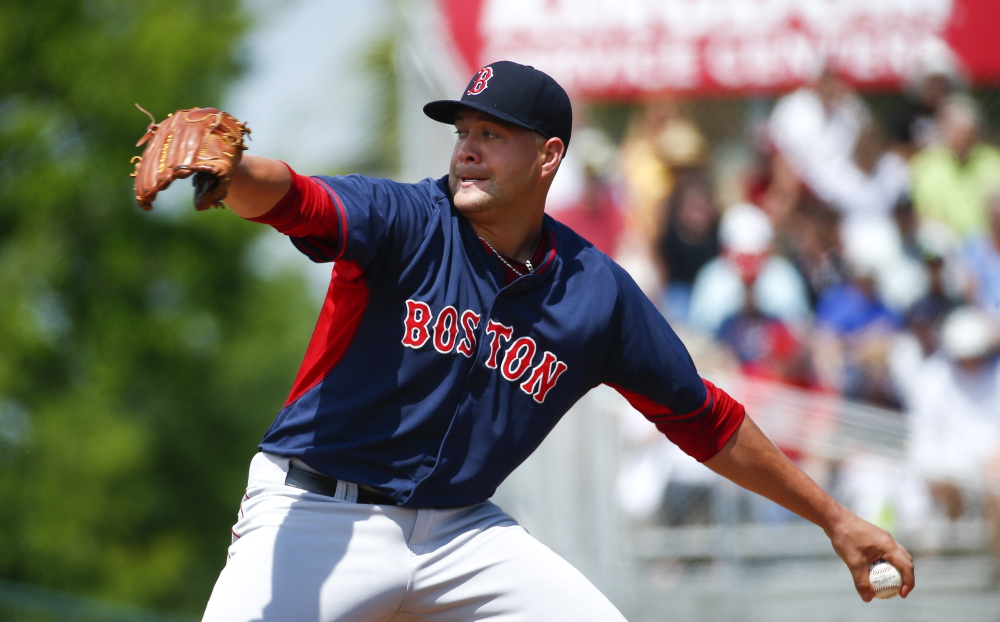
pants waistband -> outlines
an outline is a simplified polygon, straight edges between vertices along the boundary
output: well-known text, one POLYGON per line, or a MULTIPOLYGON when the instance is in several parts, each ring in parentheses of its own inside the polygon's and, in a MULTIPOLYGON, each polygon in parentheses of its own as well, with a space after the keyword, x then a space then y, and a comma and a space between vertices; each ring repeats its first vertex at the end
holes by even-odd
POLYGON ((288 467, 285 484, 314 493, 331 497, 341 500, 363 504, 384 505, 399 505, 393 498, 370 487, 340 480, 303 468, 291 462, 288 467))

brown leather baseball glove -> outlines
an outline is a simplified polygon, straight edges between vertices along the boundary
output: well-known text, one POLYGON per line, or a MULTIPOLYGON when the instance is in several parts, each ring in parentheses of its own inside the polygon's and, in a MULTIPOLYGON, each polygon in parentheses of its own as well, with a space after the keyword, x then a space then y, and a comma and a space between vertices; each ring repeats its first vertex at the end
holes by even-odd
POLYGON ((244 139, 251 131, 247 126, 227 113, 213 108, 194 108, 176 111, 159 124, 150 114, 152 121, 143 137, 137 142, 136 146, 146 145, 143 155, 132 158, 135 168, 133 173, 136 201, 144 210, 151 210, 157 194, 168 187, 173 181, 195 175, 195 208, 200 211, 213 206, 222 207, 231 181, 232 170, 239 162, 246 147, 244 139))

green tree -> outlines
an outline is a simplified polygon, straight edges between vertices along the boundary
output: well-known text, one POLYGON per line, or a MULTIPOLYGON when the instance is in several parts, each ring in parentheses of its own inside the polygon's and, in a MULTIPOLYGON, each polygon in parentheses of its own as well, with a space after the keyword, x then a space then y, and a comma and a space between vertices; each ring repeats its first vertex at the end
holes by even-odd
POLYGON ((132 106, 137 101, 160 118, 174 109, 217 104, 225 88, 241 71, 236 49, 248 21, 238 0, 152 2, 132 0, 6 0, 0 4, 0 579, 184 613, 200 612, 221 566, 252 451, 286 395, 317 311, 301 277, 257 270, 253 252, 264 229, 221 210, 139 210, 132 199, 129 161, 148 120, 132 106))

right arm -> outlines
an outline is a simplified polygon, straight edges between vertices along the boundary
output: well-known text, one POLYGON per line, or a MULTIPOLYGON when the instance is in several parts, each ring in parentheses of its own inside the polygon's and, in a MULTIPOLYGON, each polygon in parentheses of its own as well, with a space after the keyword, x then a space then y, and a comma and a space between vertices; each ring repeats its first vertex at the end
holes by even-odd
POLYGON ((262 216, 274 207, 286 194, 291 186, 292 180, 291 174, 285 163, 279 160, 247 154, 243 156, 239 164, 233 169, 232 182, 224 201, 227 207, 240 216, 247 219, 262 216))
POLYGON ((874 595, 869 576, 869 564, 882 558, 892 563, 902 573, 903 585, 900 595, 905 598, 915 588, 913 557, 884 530, 862 519, 838 503, 812 480, 767 438, 750 418, 746 417, 737 431, 717 454, 704 462, 707 467, 746 489, 765 497, 821 527, 830 539, 834 549, 851 571, 857 591, 864 601, 871 601, 874 595))

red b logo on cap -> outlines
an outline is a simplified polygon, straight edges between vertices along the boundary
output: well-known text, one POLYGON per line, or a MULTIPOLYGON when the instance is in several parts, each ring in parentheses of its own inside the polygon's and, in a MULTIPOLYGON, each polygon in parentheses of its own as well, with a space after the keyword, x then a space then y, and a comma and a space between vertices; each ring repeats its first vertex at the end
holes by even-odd
POLYGON ((471 87, 466 94, 469 95, 477 95, 486 89, 488 80, 494 75, 491 67, 485 67, 480 70, 471 87))

